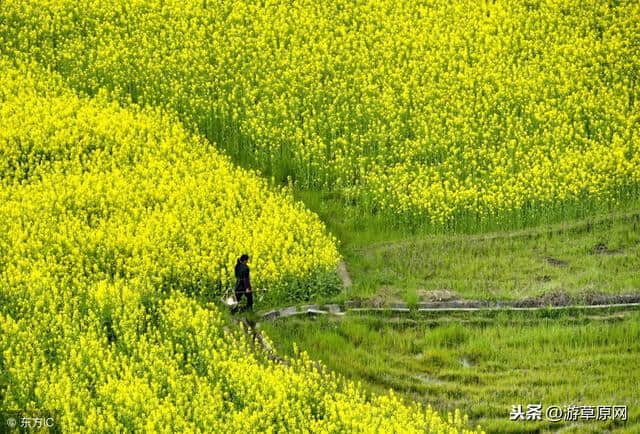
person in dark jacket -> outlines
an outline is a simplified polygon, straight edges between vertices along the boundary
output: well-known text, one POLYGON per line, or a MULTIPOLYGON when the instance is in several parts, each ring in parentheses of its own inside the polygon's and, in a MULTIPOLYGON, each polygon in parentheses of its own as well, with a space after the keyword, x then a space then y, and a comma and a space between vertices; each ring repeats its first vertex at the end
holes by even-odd
MULTIPOLYGON (((242 254, 235 265, 235 278, 236 276, 235 296, 238 303, 240 303, 243 294, 247 299, 247 304, 246 309, 252 309, 253 301, 252 290, 249 277, 250 271, 247 263, 250 257, 246 254, 242 254)), ((238 305, 236 309, 240 306, 238 305)))

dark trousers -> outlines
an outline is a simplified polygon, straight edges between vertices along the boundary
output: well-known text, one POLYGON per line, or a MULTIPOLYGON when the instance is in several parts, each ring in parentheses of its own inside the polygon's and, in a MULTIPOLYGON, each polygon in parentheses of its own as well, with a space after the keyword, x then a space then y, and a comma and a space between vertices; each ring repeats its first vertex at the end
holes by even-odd
POLYGON ((242 290, 236 290, 235 292, 235 296, 238 303, 240 303, 241 300, 243 295, 246 296, 247 300, 247 304, 246 308, 248 309, 252 309, 253 303, 253 297, 252 292, 245 292, 247 291, 240 289, 242 290))

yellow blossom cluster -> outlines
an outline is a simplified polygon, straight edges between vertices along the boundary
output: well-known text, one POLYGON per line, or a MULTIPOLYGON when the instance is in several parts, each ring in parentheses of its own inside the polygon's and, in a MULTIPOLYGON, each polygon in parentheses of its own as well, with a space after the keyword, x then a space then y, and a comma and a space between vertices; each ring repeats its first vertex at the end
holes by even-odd
POLYGON ((29 55, 62 74, 72 88, 92 95, 105 88, 122 101, 172 108, 186 124, 220 145, 237 160, 286 178, 289 174, 303 187, 335 189, 371 210, 443 223, 461 214, 487 216, 590 199, 609 202, 635 193, 640 182, 640 53, 637 43, 640 33, 640 3, 634 0, 604 2, 599 0, 363 1, 245 1, 207 0, 188 2, 173 0, 106 1, 70 0, 4 0, 0 6, 0 49, 14 56, 29 55))
POLYGON ((330 271, 338 261, 335 239, 327 233, 319 218, 294 201, 288 191, 270 191, 265 182, 253 173, 236 168, 208 142, 185 131, 175 119, 156 110, 123 109, 99 95, 92 99, 75 97, 71 92, 59 91, 52 78, 48 83, 31 83, 27 70, 4 68, 0 83, 0 178, 4 186, 0 207, 11 215, 6 232, 14 236, 15 248, 6 260, 10 262, 50 256, 65 257, 66 274, 75 275, 88 273, 106 278, 143 276, 164 289, 178 287, 195 292, 228 288, 236 259, 243 251, 251 254, 256 286, 275 288, 291 275, 301 278, 319 270, 330 271))
POLYGON ((458 412, 444 419, 431 409, 408 406, 392 394, 366 397, 357 385, 317 369, 304 353, 291 360, 289 366, 278 364, 255 352, 250 340, 240 333, 225 331, 224 322, 213 306, 201 306, 182 293, 173 292, 161 300, 147 301, 134 282, 79 281, 80 287, 59 286, 53 277, 45 274, 24 276, 20 292, 7 295, 12 307, 3 306, 0 312, 0 348, 2 356, 2 407, 53 412, 55 423, 65 432, 128 432, 171 433, 175 432, 228 433, 300 432, 321 433, 362 432, 451 433, 466 432, 467 419, 458 412))
POLYGON ((392 394, 367 397, 357 385, 317 368, 304 352, 284 365, 270 360, 243 332, 229 328, 213 303, 198 303, 187 291, 227 280, 236 255, 244 249, 254 252, 257 281, 275 284, 287 273, 335 266, 337 255, 334 243, 317 218, 296 204, 285 192, 273 192, 253 173, 239 169, 199 137, 186 132, 175 117, 157 110, 118 106, 101 93, 92 98, 80 97, 64 87, 62 79, 31 62, 20 64, 0 58, 0 408, 54 412, 54 422, 64 432, 227 432, 231 433, 276 432, 424 432, 451 433, 464 431, 468 420, 457 412, 444 419, 429 408, 408 406, 392 394))

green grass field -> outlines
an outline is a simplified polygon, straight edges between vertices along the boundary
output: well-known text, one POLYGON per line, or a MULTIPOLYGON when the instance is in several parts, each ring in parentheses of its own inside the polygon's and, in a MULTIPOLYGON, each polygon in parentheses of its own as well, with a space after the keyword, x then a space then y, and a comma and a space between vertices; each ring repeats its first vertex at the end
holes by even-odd
POLYGON ((391 389, 399 393, 409 402, 422 402, 440 410, 459 408, 470 416, 473 426, 477 423, 489 432, 546 432, 560 429, 575 433, 615 431, 616 432, 640 432, 640 365, 640 311, 559 312, 542 310, 538 312, 514 312, 494 314, 464 314, 430 318, 418 317, 348 316, 344 318, 298 318, 280 319, 262 324, 263 330, 275 341, 277 349, 284 354, 292 354, 292 342, 333 370, 361 382, 372 394, 391 389), (509 416, 513 405, 542 403, 545 410, 548 406, 591 405, 628 405, 628 421, 624 423, 595 421, 555 422, 510 421, 509 416))
MULTIPOLYGON (((361 382, 374 395, 393 388, 409 402, 422 402, 442 411, 459 408, 489 432, 606 432, 640 432, 640 366, 640 311, 617 312, 611 309, 591 311, 545 309, 534 312, 500 312, 409 314, 397 319, 385 313, 374 316, 349 313, 346 318, 290 318, 261 323, 261 327, 274 341, 279 352, 291 355, 293 342, 336 372, 361 382), (548 406, 627 404, 630 418, 626 424, 584 421, 554 422, 509 421, 511 405, 539 403, 548 406)), ((576 304, 588 303, 595 297, 638 293, 640 280, 640 212, 632 202, 626 208, 529 227, 471 233, 434 233, 425 228, 414 230, 378 225, 375 219, 358 220, 332 200, 319 201, 319 194, 298 194, 308 206, 313 207, 342 242, 340 248, 354 285, 335 298, 320 301, 368 300, 383 304, 403 301, 412 304, 430 299, 430 295, 442 294, 462 300, 510 300, 539 299, 543 304, 559 297, 576 304)))
MULTIPOLYGON (((429 404, 439 411, 461 410, 470 416, 472 424, 494 433, 523 432, 640 432, 640 366, 640 310, 543 310, 532 312, 499 312, 408 314, 396 319, 389 314, 367 315, 347 314, 347 318, 288 318, 260 324, 281 354, 292 354, 293 343, 337 372, 360 382, 374 395, 392 388, 408 401, 429 404), (628 405, 628 423, 577 420, 556 422, 510 421, 511 405, 538 404, 545 406, 628 405)), ((559 221, 556 213, 530 227, 514 227, 510 230, 486 227, 470 232, 464 230, 435 231, 429 227, 393 227, 373 218, 359 218, 337 200, 319 193, 297 192, 298 198, 319 214, 337 238, 353 285, 332 298, 317 297, 313 302, 359 300, 381 303, 406 302, 411 306, 420 301, 432 301, 435 294, 461 300, 538 300, 543 304, 563 299, 565 303, 588 304, 596 297, 613 297, 622 294, 638 294, 640 275, 640 209, 634 201, 614 210, 601 210, 585 217, 579 209, 559 221)))
POLYGON ((354 285, 332 300, 337 300, 374 298, 381 301, 402 301, 413 303, 424 300, 429 291, 446 291, 459 299, 496 300, 517 300, 525 298, 546 297, 560 294, 579 304, 596 295, 612 295, 638 292, 640 285, 640 209, 635 201, 621 209, 585 217, 520 229, 473 233, 431 233, 378 226, 372 221, 359 222, 348 215, 348 211, 329 201, 322 204, 308 195, 299 196, 314 208, 341 242, 340 249, 354 285))

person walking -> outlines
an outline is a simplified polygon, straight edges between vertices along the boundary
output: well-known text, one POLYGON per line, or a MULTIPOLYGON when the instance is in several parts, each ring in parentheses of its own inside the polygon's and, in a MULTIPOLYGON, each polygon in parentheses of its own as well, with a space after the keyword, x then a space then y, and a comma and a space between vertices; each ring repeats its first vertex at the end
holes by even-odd
POLYGON ((251 310, 253 305, 253 299, 252 290, 250 282, 250 270, 247 264, 249 257, 246 253, 240 256, 235 266, 235 275, 236 279, 235 296, 238 303, 234 311, 239 310, 239 304, 243 295, 247 297, 247 302, 246 309, 251 310))

